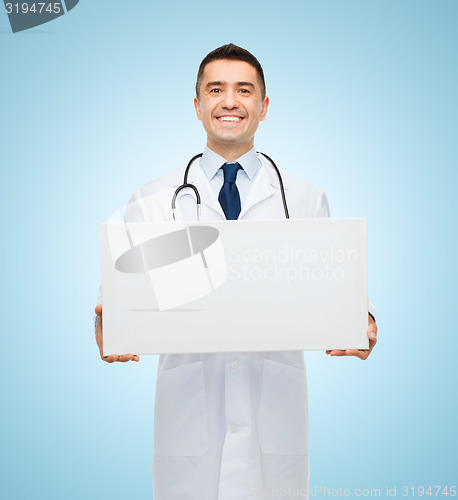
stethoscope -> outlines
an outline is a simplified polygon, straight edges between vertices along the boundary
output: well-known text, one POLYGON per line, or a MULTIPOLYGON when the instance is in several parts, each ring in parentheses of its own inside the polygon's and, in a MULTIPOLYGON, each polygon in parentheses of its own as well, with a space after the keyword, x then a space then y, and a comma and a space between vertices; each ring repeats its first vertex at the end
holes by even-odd
MULTIPOLYGON (((183 184, 177 188, 172 198, 172 208, 173 218, 176 222, 176 202, 177 196, 182 189, 187 188, 191 188, 194 192, 196 199, 197 220, 200 220, 201 208, 201 200, 199 192, 197 188, 192 184, 188 183, 188 176, 189 170, 193 162, 198 158, 202 157, 203 153, 199 153, 192 158, 188 163, 184 175, 183 184)), ((271 163, 275 170, 277 175, 280 187, 282 198, 284 211, 286 220, 290 218, 287 206, 285 193, 282 178, 279 170, 274 161, 270 157, 263 153, 257 152, 264 156, 271 163)))

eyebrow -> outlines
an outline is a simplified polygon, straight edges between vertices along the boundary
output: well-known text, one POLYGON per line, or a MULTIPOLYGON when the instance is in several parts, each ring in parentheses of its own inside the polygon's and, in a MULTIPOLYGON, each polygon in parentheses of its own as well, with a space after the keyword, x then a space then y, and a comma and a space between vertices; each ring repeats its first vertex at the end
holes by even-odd
MULTIPOLYGON (((206 84, 206 88, 208 88, 214 86, 222 86, 227 85, 227 82, 221 81, 211 81, 213 82, 209 82, 206 84)), ((252 88, 255 88, 255 85, 251 82, 246 82, 240 81, 242 82, 236 82, 236 85, 239 86, 248 86, 252 88)))

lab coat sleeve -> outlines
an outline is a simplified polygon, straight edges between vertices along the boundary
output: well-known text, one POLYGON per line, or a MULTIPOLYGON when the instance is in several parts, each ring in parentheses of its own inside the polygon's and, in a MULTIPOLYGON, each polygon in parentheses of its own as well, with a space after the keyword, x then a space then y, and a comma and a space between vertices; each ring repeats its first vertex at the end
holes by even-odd
POLYGON ((145 198, 142 194, 141 190, 139 189, 134 192, 124 210, 124 218, 126 222, 142 222, 146 220, 145 213, 146 213, 145 198))
POLYGON ((330 214, 328 201, 326 195, 324 191, 321 191, 318 197, 317 203, 314 216, 316 218, 326 218, 330 217, 330 214))
POLYGON ((368 299, 368 312, 371 314, 374 319, 375 322, 376 320, 376 309, 372 302, 371 302, 369 298, 368 299))

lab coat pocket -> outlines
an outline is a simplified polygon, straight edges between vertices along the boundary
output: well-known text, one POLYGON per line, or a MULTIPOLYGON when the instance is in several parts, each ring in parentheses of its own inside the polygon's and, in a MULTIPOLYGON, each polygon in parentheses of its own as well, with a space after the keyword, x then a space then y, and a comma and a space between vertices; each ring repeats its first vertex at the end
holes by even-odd
POLYGON ((198 361, 158 372, 156 391, 154 433, 154 452, 156 456, 176 457, 181 456, 203 456, 208 450, 208 434, 206 400, 202 362, 198 361))
POLYGON ((261 449, 264 454, 287 455, 308 455, 308 422, 306 376, 305 370, 266 358, 264 359, 263 376, 259 413, 259 437, 261 449))

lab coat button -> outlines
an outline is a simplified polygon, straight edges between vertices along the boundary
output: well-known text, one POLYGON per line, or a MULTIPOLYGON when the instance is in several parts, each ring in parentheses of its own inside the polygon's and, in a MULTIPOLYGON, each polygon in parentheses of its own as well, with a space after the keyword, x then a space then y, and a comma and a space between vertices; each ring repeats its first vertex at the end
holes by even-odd
POLYGON ((229 431, 232 433, 236 433, 238 430, 238 426, 236 425, 232 425, 229 427, 229 431))
POLYGON ((240 364, 236 361, 232 361, 231 363, 231 367, 234 369, 237 369, 239 365, 240 364))

